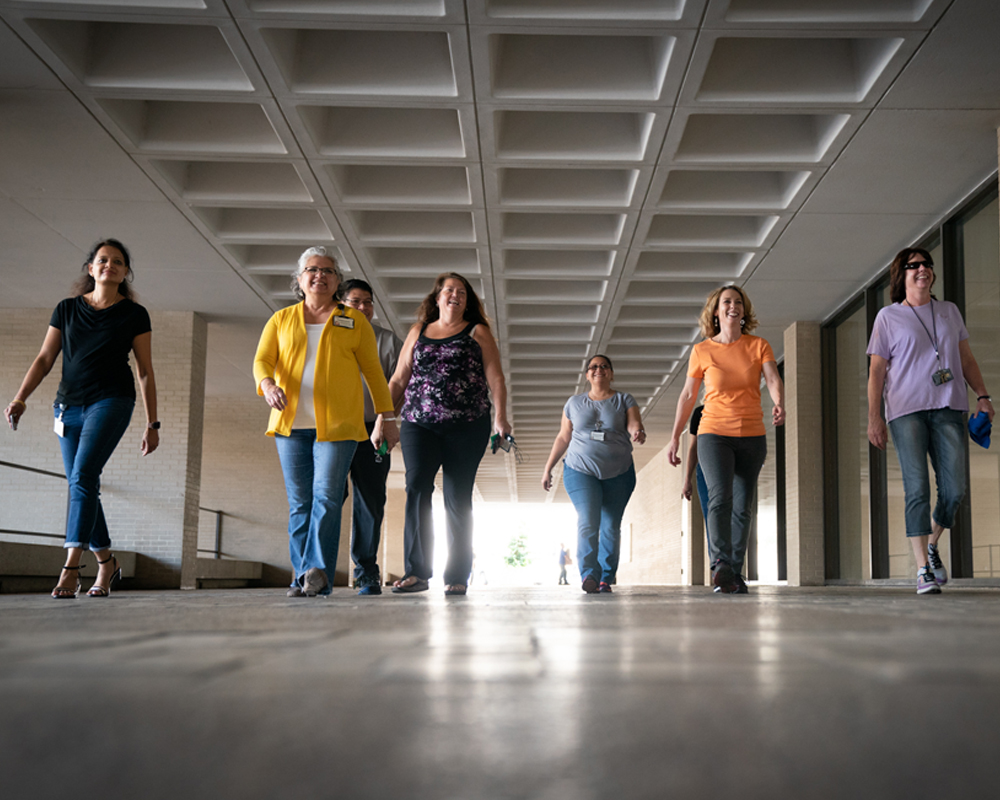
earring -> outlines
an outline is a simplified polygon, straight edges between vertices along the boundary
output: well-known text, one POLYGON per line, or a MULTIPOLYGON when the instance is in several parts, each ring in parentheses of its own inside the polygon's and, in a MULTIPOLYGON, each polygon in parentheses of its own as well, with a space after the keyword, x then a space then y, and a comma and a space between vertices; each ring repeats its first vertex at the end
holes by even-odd
POLYGON ((719 329, 720 328, 718 316, 714 316, 713 318, 713 322, 715 329, 719 329))
POLYGON ((746 323, 746 319, 744 318, 742 318, 740 323, 741 329, 745 327, 746 323))

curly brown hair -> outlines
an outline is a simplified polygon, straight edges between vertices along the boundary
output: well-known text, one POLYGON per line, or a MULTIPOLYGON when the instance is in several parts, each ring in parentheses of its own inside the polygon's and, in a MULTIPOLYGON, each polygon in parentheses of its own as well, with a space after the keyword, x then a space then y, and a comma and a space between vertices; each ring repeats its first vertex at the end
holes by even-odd
POLYGON ((489 329, 489 321, 480 299, 467 279, 458 273, 450 272, 441 274, 436 278, 433 290, 426 296, 417 310, 416 315, 418 323, 425 325, 439 319, 440 313, 437 304, 438 296, 447 280, 454 279, 462 281, 467 293, 467 302, 463 317, 467 322, 484 325, 489 329))
POLYGON ((705 338, 710 338, 719 333, 720 329, 717 320, 717 312, 722 293, 729 289, 739 293, 743 301, 744 313, 742 329, 744 333, 750 333, 758 327, 759 323, 754 314, 752 303, 745 290, 735 285, 725 285, 712 292, 708 297, 699 318, 699 325, 701 333, 705 338))
MULTIPOLYGON (((933 260, 928 251, 922 248, 904 248, 895 257, 890 266, 889 296, 892 303, 902 303, 906 297, 905 281, 906 277, 906 265, 913 255, 920 255, 933 266, 933 260)), ((931 285, 933 286, 936 276, 936 272, 933 276, 931 285)))

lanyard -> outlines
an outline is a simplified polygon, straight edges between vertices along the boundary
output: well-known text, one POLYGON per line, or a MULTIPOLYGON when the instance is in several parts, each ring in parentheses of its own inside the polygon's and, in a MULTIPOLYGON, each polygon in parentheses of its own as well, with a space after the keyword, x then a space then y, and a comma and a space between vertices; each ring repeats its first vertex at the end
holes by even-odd
POLYGON ((935 351, 936 360, 940 363, 939 352, 939 348, 936 331, 936 321, 933 310, 933 297, 930 301, 932 320, 933 332, 933 336, 917 313, 916 309, 907 302, 906 304, 911 308, 918 321, 924 329, 930 339, 935 351))

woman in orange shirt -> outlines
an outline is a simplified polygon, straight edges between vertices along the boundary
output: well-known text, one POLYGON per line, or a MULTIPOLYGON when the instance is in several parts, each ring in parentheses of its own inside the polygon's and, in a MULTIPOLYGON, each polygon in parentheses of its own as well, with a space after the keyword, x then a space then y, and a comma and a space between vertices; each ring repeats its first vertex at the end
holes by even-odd
POLYGON ((772 416, 774 425, 782 425, 785 417, 782 384, 771 347, 766 340, 749 334, 758 326, 749 297, 737 286, 725 286, 713 292, 707 300, 699 320, 704 340, 692 348, 687 378, 679 399, 671 441, 668 447, 668 459, 674 467, 681 464, 678 454, 680 437, 696 403, 701 381, 705 382, 705 406, 698 434, 698 459, 704 472, 709 492, 708 524, 715 559, 712 565, 712 584, 724 593, 748 593, 742 572, 748 541, 757 479, 766 456, 766 434, 761 409, 760 380, 762 373, 774 405, 772 416))

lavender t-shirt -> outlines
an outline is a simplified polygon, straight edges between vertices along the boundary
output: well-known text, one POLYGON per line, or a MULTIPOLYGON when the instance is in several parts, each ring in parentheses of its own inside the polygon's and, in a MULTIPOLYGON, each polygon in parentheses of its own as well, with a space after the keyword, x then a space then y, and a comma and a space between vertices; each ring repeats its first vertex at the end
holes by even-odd
POLYGON ((884 391, 887 421, 915 412, 945 408, 968 412, 969 406, 958 344, 970 337, 957 307, 948 301, 933 301, 922 306, 912 307, 902 304, 892 304, 881 309, 876 318, 867 351, 868 355, 878 355, 888 362, 884 391), (933 384, 932 375, 942 368, 950 369, 955 379, 940 385, 933 384), (936 358, 932 340, 935 322, 940 358, 936 358))

